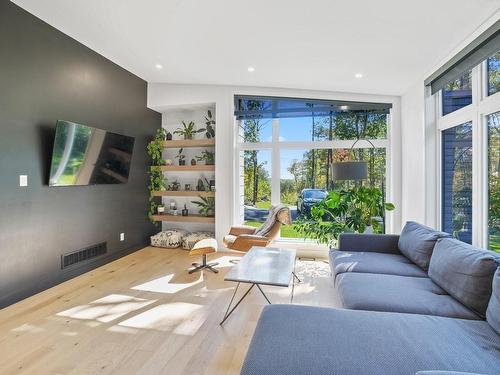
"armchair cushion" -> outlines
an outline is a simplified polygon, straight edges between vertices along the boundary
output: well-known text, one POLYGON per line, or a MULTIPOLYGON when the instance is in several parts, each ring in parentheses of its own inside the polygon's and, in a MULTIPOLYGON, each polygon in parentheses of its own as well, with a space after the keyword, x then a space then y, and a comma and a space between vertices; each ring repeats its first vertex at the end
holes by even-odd
POLYGON ((486 315, 486 319, 489 324, 496 332, 496 333, 500 335, 500 266, 496 271, 493 279, 492 288, 492 294, 487 308, 486 315))

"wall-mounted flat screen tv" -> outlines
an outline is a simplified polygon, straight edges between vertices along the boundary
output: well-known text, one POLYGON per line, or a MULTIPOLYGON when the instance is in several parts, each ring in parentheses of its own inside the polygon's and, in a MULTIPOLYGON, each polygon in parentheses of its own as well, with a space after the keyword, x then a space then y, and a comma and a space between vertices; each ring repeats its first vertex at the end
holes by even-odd
POLYGON ((135 138, 110 132, 96 128, 65 121, 57 121, 51 164, 49 186, 58 186, 89 185, 104 184, 122 184, 128 181, 135 138))

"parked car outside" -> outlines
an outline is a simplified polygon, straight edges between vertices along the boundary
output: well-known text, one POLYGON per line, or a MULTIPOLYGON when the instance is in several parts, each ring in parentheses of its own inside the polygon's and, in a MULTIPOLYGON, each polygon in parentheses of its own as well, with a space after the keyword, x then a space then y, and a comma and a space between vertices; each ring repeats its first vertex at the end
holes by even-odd
POLYGON ((304 216, 309 216, 311 211, 311 207, 322 200, 327 197, 328 192, 323 189, 303 189, 300 194, 297 203, 297 214, 304 216))

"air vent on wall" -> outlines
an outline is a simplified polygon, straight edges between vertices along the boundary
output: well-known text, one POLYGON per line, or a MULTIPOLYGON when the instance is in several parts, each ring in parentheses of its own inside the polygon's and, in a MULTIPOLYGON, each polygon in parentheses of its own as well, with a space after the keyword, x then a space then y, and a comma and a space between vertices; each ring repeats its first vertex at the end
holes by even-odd
POLYGON ((107 253, 107 245, 106 241, 101 243, 97 244, 69 253, 61 255, 61 268, 63 269, 78 263, 83 262, 88 260, 102 255, 107 253))

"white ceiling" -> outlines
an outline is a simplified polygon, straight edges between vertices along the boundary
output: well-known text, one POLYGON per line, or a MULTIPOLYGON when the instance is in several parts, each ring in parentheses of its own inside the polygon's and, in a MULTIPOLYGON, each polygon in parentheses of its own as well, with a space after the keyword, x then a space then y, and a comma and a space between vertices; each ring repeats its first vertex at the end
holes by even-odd
POLYGON ((500 8, 500 0, 275 0, 13 0, 20 6, 123 67, 150 82, 243 85, 373 93, 399 95, 450 53, 460 43, 500 8), (254 73, 246 72, 249 65, 256 67, 254 73), (353 76, 359 72, 365 76, 358 80, 353 76), (164 66, 161 71, 154 67, 158 63, 164 66))

